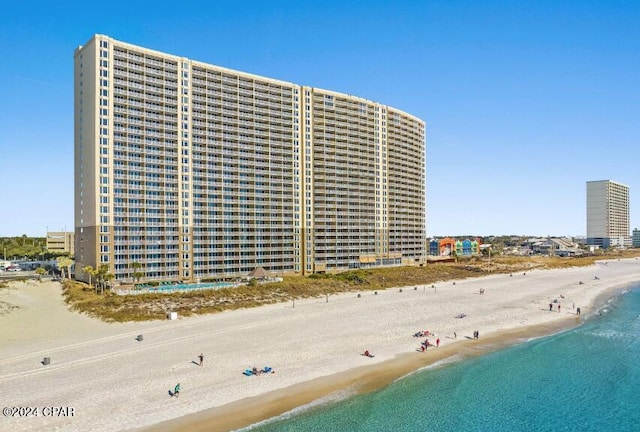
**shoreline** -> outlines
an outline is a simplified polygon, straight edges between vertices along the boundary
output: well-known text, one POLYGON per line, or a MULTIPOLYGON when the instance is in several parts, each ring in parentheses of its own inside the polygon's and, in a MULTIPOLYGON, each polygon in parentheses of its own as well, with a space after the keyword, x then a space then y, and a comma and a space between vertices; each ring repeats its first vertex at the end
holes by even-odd
POLYGON ((232 431, 274 419, 296 409, 301 409, 323 399, 338 400, 377 391, 396 381, 428 367, 435 366, 440 362, 452 363, 487 354, 526 342, 532 338, 550 336, 582 325, 573 320, 560 323, 536 325, 525 328, 509 330, 484 336, 480 341, 468 340, 461 341, 435 349, 426 356, 419 353, 407 353, 375 365, 366 366, 301 383, 265 394, 240 400, 221 407, 211 408, 201 412, 166 421, 140 430, 147 432, 169 431, 174 432, 187 430, 191 432, 232 431), (334 397, 335 393, 346 393, 334 397))
POLYGON ((567 329, 599 313, 595 307, 603 307, 614 293, 640 283, 640 261, 630 260, 577 268, 531 271, 524 274, 499 274, 437 283, 437 290, 421 286, 397 287, 374 293, 362 291, 284 303, 173 320, 130 323, 103 323, 69 310, 62 300, 59 283, 18 283, 14 289, 0 290, 0 301, 20 307, 0 316, 0 380, 6 400, 13 406, 71 406, 79 413, 74 418, 0 418, 0 427, 17 431, 66 430, 74 431, 155 430, 231 430, 258 423, 290 411, 374 390, 431 365, 479 355, 567 329), (428 329, 439 336, 428 337, 433 344, 436 337, 441 339, 440 347, 416 353, 424 338, 413 337, 416 331, 428 329), (276 373, 253 377, 243 376, 244 369, 254 367, 271 366, 276 373), (178 399, 169 392, 179 382, 183 388, 178 399), (572 309, 574 302, 583 312, 579 320, 572 309), (470 340, 475 329, 480 330, 480 340, 470 340), (204 367, 198 366, 198 354, 204 353, 204 367), (367 358, 360 354, 369 349, 376 358, 367 358), (43 357, 51 357, 51 364, 42 365, 43 357), (563 303, 560 314, 555 301, 563 303))
POLYGON ((317 378, 263 394, 235 401, 223 406, 210 408, 199 412, 161 422, 148 427, 137 429, 142 432, 177 432, 181 431, 200 432, 223 432, 241 430, 250 426, 277 420, 277 418, 296 410, 304 411, 308 408, 332 403, 336 401, 381 390, 396 381, 431 367, 445 367, 449 364, 492 353, 528 342, 532 339, 550 337, 578 327, 593 319, 598 319, 596 312, 640 282, 639 281, 611 287, 599 293, 591 303, 582 307, 590 311, 586 315, 570 317, 548 323, 517 327, 491 333, 476 341, 468 338, 428 351, 429 356, 411 352, 398 354, 395 358, 372 365, 359 367, 327 376, 317 378))

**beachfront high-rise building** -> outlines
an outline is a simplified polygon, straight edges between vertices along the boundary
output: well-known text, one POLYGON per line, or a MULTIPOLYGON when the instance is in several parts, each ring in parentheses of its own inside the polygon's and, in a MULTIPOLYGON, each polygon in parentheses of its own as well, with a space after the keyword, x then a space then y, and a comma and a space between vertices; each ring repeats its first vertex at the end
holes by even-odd
POLYGON ((299 274, 421 262, 425 255, 425 122, 397 109, 357 97, 244 73, 124 43, 102 35, 97 35, 75 51, 75 198, 76 268, 108 264, 118 280, 130 280, 134 271, 141 271, 146 279, 193 279, 245 275, 260 266, 276 274, 299 274), (133 269, 134 262, 141 263, 142 269, 133 269))
POLYGON ((609 180, 587 181, 587 244, 600 246, 604 248, 613 247, 626 247, 631 245, 630 228, 629 197, 629 190, 628 186, 609 180))

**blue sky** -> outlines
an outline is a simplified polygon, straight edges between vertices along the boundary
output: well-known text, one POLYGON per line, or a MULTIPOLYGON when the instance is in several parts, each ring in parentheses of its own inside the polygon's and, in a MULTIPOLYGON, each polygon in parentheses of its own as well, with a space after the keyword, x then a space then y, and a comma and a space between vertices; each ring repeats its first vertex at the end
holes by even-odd
POLYGON ((73 51, 97 33, 145 47, 251 73, 356 95, 404 110, 427 121, 427 235, 502 234, 551 235, 585 235, 586 180, 612 179, 630 186, 632 228, 640 225, 640 1, 368 1, 154 2, 117 0, 106 3, 9 2, 0 13, 0 158, 0 236, 21 235, 44 236, 46 230, 73 229, 73 51))

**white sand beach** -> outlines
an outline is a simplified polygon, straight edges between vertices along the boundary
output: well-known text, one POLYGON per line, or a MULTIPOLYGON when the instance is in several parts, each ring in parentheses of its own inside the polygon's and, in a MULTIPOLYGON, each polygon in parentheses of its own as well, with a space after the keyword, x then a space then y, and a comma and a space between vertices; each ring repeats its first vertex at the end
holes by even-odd
POLYGON ((357 392, 363 373, 380 374, 403 363, 411 368, 468 350, 506 334, 511 342, 525 334, 518 331, 539 326, 570 326, 595 313, 596 298, 640 281, 640 259, 604 261, 589 267, 495 275, 434 284, 390 289, 375 293, 366 291, 322 297, 254 308, 196 317, 142 323, 108 324, 68 311, 62 300, 59 283, 19 282, 0 290, 0 381, 3 407, 38 407, 40 415, 28 417, 13 416, 0 418, 0 431, 73 430, 109 431, 148 428, 159 430, 223 430, 248 424, 344 387, 357 392), (413 337, 414 332, 427 329, 436 333, 429 341, 440 339, 440 347, 418 352, 422 338, 413 337), (73 417, 44 416, 45 407, 73 407, 73 417), (271 366, 276 373, 247 377, 241 372, 251 367, 271 366), (248 400, 259 409, 252 410, 254 417, 243 417, 239 402, 248 400), (179 398, 168 394, 178 382, 182 387, 179 398), (549 312, 549 303, 557 299, 562 309, 549 312), (470 339, 475 329, 481 334, 478 342, 470 339), (204 353, 204 367, 197 365, 199 353, 204 353), (370 359, 360 354, 367 350, 376 356, 370 359), (572 304, 581 308, 582 316, 578 318, 572 304), (50 365, 42 365, 44 356, 51 359, 50 365))

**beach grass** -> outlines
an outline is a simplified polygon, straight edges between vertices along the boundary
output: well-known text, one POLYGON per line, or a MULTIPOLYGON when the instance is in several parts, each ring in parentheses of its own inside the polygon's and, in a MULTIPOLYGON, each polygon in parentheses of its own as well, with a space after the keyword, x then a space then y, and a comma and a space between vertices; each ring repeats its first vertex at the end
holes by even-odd
POLYGON ((71 309, 108 322, 144 321, 165 319, 169 311, 177 312, 182 316, 213 313, 229 310, 254 307, 302 298, 320 297, 336 293, 381 290, 393 287, 421 286, 497 273, 507 273, 541 269, 564 268, 590 265, 600 259, 624 258, 640 256, 640 250, 627 250, 604 255, 573 258, 545 257, 523 257, 501 256, 489 260, 485 257, 479 258, 458 259, 458 263, 430 264, 422 266, 382 268, 350 271, 333 274, 317 274, 310 276, 285 276, 281 283, 257 284, 238 287, 167 294, 153 293, 134 295, 98 294, 86 284, 74 281, 65 281, 63 285, 63 296, 71 309))

